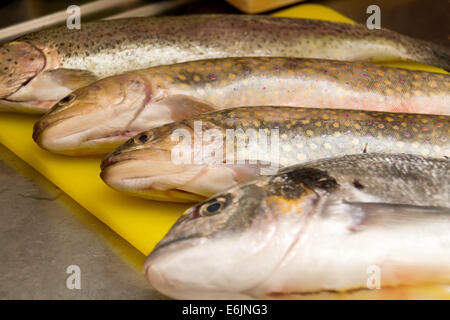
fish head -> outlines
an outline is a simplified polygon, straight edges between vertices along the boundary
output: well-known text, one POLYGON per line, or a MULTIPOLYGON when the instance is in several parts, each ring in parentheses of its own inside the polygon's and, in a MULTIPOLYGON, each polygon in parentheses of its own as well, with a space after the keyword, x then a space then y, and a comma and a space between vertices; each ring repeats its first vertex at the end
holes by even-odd
POLYGON ((105 157, 101 166, 102 170, 101 177, 107 184, 117 190, 141 197, 157 200, 184 202, 197 202, 225 189, 236 183, 250 178, 256 175, 256 168, 243 165, 226 164, 223 152, 206 152, 210 146, 212 151, 219 145, 223 148, 224 129, 206 114, 205 115, 168 124, 142 132, 105 157), (215 133, 211 137, 207 138, 207 133, 215 133), (199 122, 200 127, 196 127, 199 122))
POLYGON ((268 294, 267 279, 277 272, 277 268, 286 259, 316 211, 322 192, 326 189, 330 190, 334 187, 332 178, 326 178, 311 170, 306 170, 302 176, 293 177, 288 174, 262 177, 239 184, 187 210, 173 226, 148 257, 144 267, 145 273, 152 286, 168 296, 184 299, 236 299, 261 297, 261 292, 268 294))
POLYGON ((169 296, 182 299, 218 299, 229 296, 230 292, 242 292, 235 298, 248 298, 245 291, 266 277, 264 267, 257 271, 248 269, 248 262, 260 263, 261 255, 260 253, 271 239, 274 226, 271 222, 271 213, 259 200, 265 194, 263 189, 251 185, 246 188, 242 188, 219 194, 191 208, 184 213, 170 230, 163 240, 157 245, 146 261, 144 268, 146 276, 154 288, 169 296), (250 199, 243 204, 242 199, 250 199))
POLYGON ((42 51, 33 45, 22 41, 11 41, 0 46, 0 99, 6 99, 14 93, 24 86, 40 73, 46 67, 46 58, 42 51))
POLYGON ((134 77, 128 74, 124 74, 120 76, 106 78, 74 91, 62 99, 34 125, 33 138, 39 146, 55 153, 70 155, 92 155, 108 153, 127 139, 138 133, 132 125, 136 115, 145 105, 152 95, 151 91, 139 77, 134 77))
POLYGON ((46 112, 60 100, 74 90, 93 82, 97 77, 87 70, 71 69, 65 69, 60 67, 59 58, 49 47, 36 45, 20 40, 7 43, 0 46, 0 110, 42 114, 46 112))
POLYGON ((33 136, 36 142, 43 148, 56 153, 71 155, 104 155, 110 152, 133 136, 145 130, 194 115, 210 111, 212 107, 183 96, 166 97, 164 89, 158 81, 149 79, 138 72, 131 72, 102 79, 75 91, 64 98, 36 123, 33 136))

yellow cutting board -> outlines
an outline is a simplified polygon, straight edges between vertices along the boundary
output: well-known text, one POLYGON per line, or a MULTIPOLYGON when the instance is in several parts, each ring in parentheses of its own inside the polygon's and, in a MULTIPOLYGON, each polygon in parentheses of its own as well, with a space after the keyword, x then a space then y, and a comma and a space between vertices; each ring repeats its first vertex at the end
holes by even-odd
POLYGON ((271 10, 274 10, 281 7, 304 1, 305 0, 225 0, 229 3, 240 10, 246 13, 259 13, 271 10))
MULTIPOLYGON (((0 113, 0 142, 38 171, 122 237, 143 254, 147 255, 169 229, 179 216, 189 205, 153 201, 135 198, 115 191, 105 185, 99 176, 101 158, 74 158, 52 154, 39 148, 31 139, 33 124, 38 119, 34 116, 16 114, 0 113)), ((319 298, 415 298, 450 298, 450 291, 444 287, 438 289, 427 287, 397 291, 387 294, 379 295, 378 290, 363 294, 359 293, 319 296, 319 298)), ((346 22, 352 22, 351 20, 328 8, 320 5, 303 4, 274 14, 278 16, 309 18, 346 22)), ((389 64, 391 65, 431 71, 444 72, 440 69, 413 63, 389 64)))

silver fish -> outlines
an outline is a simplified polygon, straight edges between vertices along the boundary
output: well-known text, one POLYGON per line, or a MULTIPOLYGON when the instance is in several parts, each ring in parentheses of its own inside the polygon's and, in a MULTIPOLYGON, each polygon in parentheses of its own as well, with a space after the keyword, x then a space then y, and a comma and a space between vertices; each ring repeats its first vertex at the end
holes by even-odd
POLYGON ((150 254, 145 264, 145 274, 153 287, 168 296, 183 299, 209 299, 290 298, 324 292, 367 290, 372 270, 378 271, 380 289, 401 286, 414 286, 424 284, 450 284, 450 161, 402 154, 362 154, 322 160, 283 169, 276 175, 262 177, 233 187, 187 210, 150 254))

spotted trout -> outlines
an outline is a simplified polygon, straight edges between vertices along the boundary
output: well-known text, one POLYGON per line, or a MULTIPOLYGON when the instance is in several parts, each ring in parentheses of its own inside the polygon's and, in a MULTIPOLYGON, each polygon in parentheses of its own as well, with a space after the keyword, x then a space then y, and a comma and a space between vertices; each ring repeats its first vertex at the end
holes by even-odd
POLYGON ((243 56, 274 56, 319 58, 356 61, 381 61, 405 59, 450 69, 450 56, 448 48, 418 40, 387 30, 369 30, 364 25, 331 22, 316 20, 250 15, 189 15, 172 17, 154 17, 122 19, 84 23, 80 29, 69 29, 65 26, 40 31, 23 36, 0 47, 0 110, 43 113, 70 92, 96 79, 131 70, 200 59, 243 56))
POLYGON ((450 161, 403 154, 361 154, 321 160, 286 168, 275 175, 262 177, 233 187, 187 210, 154 249, 145 263, 145 274, 153 287, 168 296, 181 299, 264 299, 306 297, 318 293, 363 291, 367 289, 415 286, 426 284, 450 284, 450 161), (378 281, 371 281, 378 276, 378 281))
POLYGON ((157 67, 126 73, 101 80, 77 90, 62 100, 35 125, 34 140, 42 147, 52 152, 70 155, 106 154, 139 132, 167 123, 180 120, 210 111, 241 106, 309 106, 321 108, 360 109, 366 110, 450 115, 450 75, 378 66, 370 64, 295 58, 252 57, 242 58, 211 59, 157 67))
POLYGON ((130 139, 103 160, 101 178, 114 189, 145 198, 173 201, 198 201, 224 190, 232 185, 260 175, 274 174, 278 168, 317 159, 350 154, 373 153, 404 153, 437 157, 450 157, 449 129, 450 125, 448 116, 308 108, 282 107, 244 107, 213 112, 169 124, 146 131, 130 139))

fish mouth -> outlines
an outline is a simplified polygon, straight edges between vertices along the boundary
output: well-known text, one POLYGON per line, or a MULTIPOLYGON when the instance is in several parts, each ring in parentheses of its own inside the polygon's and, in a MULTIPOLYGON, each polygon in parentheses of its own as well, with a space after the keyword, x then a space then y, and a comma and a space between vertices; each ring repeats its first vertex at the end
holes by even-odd
POLYGON ((44 116, 34 124, 32 137, 35 142, 42 148, 55 153, 75 156, 92 155, 103 155, 108 153, 112 149, 118 146, 131 137, 139 133, 138 131, 116 131, 102 135, 98 135, 98 132, 93 132, 94 128, 90 127, 70 132, 64 132, 64 122, 75 117, 77 115, 70 115, 56 119, 48 119, 44 116))
POLYGON ((57 125, 63 121, 71 118, 74 116, 70 116, 58 119, 52 121, 48 121, 48 120, 45 116, 40 119, 34 124, 33 129, 32 137, 34 141, 40 145, 41 145, 41 136, 45 130, 57 125))
POLYGON ((172 159, 173 153, 164 147, 160 149, 156 147, 150 150, 139 145, 130 148, 127 143, 126 149, 118 149, 106 157, 101 164, 101 177, 105 183, 114 189, 132 195, 143 198, 162 201, 193 202, 202 201, 216 193, 226 189, 238 182, 244 181, 254 177, 256 173, 253 168, 243 168, 222 163, 189 163, 178 162, 178 158, 172 159))
POLYGON ((157 245, 147 258, 144 264, 143 270, 146 278, 154 288, 163 293, 173 297, 173 293, 178 291, 179 289, 176 283, 173 283, 166 278, 164 269, 159 266, 161 262, 164 264, 164 260, 177 252, 194 248, 203 242, 207 238, 196 236, 188 236, 184 238, 175 239, 163 244, 157 244, 157 245))
POLYGON ((0 46, 0 98, 5 98, 13 94, 39 74, 46 67, 46 59, 44 53, 39 49, 33 45, 22 41, 13 41, 0 46))
POLYGON ((264 250, 278 250, 277 243, 272 241, 276 227, 271 225, 262 232, 263 246, 253 247, 250 251, 250 255, 234 257, 235 252, 243 252, 238 249, 243 244, 248 244, 249 237, 230 242, 228 238, 223 239, 202 233, 193 226, 187 228, 176 229, 182 225, 176 223, 165 236, 156 246, 146 259, 143 269, 146 278, 153 288, 170 297, 177 299, 256 299, 253 288, 258 286, 270 275, 271 267, 263 271, 263 275, 257 273, 253 279, 247 279, 248 273, 255 274, 253 263, 246 263, 247 259, 253 260, 257 263, 263 263, 267 258, 262 258, 264 250), (214 257, 218 251, 224 256, 224 265, 217 261, 218 257, 214 257), (241 263, 244 263, 243 275, 236 274, 235 270, 240 270, 241 263), (229 278, 236 276, 245 281, 243 285, 240 280, 232 280, 230 285, 229 278), (228 255, 230 248, 232 255, 228 255), (229 264, 235 266, 230 268, 229 264))
POLYGON ((51 100, 41 101, 36 100, 24 101, 17 101, 5 99, 0 99, 0 111, 5 112, 10 112, 8 111, 35 114, 42 114, 46 112, 52 108, 59 101, 55 100, 51 100))
MULTIPOLYGON (((201 173, 202 167, 195 167, 190 170, 184 170, 182 165, 173 164, 170 159, 161 161, 144 160, 137 156, 125 152, 120 154, 108 156, 102 161, 100 176, 105 183, 114 189, 135 196, 152 200, 162 201, 183 202, 196 202, 205 200, 206 196, 182 189, 183 186, 197 177, 201 173)), ((164 150, 159 150, 164 153, 164 150)), ((158 150, 152 150, 157 152, 158 150)))
POLYGON ((198 245, 198 242, 201 241, 202 237, 197 236, 199 235, 193 234, 195 235, 192 235, 180 238, 177 238, 166 241, 164 239, 159 242, 155 247, 151 253, 147 260, 149 260, 150 256, 157 256, 160 252, 162 250, 165 248, 169 248, 169 250, 173 250, 172 249, 176 251, 182 249, 193 247, 193 246, 198 245))

